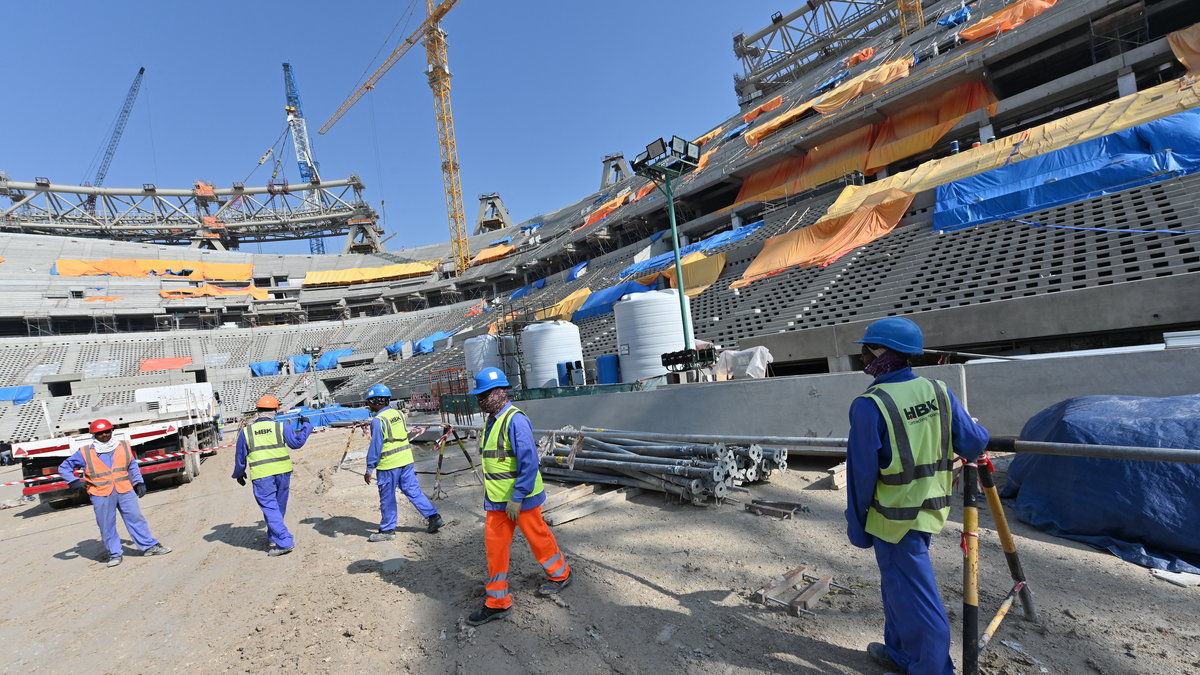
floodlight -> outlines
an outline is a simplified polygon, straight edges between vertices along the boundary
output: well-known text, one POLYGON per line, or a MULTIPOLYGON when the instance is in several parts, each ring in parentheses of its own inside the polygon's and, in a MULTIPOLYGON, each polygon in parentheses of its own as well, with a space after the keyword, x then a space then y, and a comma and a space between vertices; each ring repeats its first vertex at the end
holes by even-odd
POLYGON ((646 146, 646 152, 650 160, 656 159, 665 154, 667 150, 665 141, 661 138, 659 138, 646 146))
POLYGON ((670 143, 670 148, 672 155, 679 157, 685 157, 688 143, 685 139, 678 136, 673 136, 670 143))
POLYGON ((648 164, 650 156, 648 151, 644 151, 638 155, 637 155, 631 165, 632 170, 636 173, 648 164))
POLYGON ((695 143, 689 142, 687 144, 687 149, 684 155, 685 160, 695 163, 699 161, 700 155, 700 146, 695 143))

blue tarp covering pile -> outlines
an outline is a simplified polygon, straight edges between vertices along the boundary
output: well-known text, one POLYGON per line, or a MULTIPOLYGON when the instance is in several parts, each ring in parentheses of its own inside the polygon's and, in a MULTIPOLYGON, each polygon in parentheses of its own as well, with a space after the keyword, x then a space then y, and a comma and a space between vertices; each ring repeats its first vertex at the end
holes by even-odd
POLYGON ((385 346, 385 349, 389 355, 396 354, 401 352, 405 341, 398 341, 396 342, 385 346))
POLYGON ((456 331, 439 331, 431 335, 413 343, 413 354, 433 353, 434 349, 434 343, 445 339, 455 334, 456 331))
POLYGON ((534 223, 529 225, 521 226, 520 229, 523 232, 528 232, 533 231, 541 227, 543 223, 534 223))
POLYGON ((0 401, 10 401, 15 405, 19 405, 29 401, 33 398, 33 386, 26 385, 24 386, 4 387, 0 389, 0 401))
POLYGON ((586 269, 590 261, 584 261, 572 267, 566 278, 566 281, 573 281, 586 272, 586 269))
MULTIPOLYGON (((763 225, 765 221, 760 221, 728 231, 723 232, 696 243, 691 244, 680 249, 681 257, 697 251, 708 251, 730 243, 744 239, 763 225)), ((673 263, 674 259, 673 252, 666 252, 642 262, 632 264, 620 272, 619 277, 638 275, 649 272, 673 263)))
POLYGON ((261 362, 250 363, 249 366, 254 376, 278 375, 280 372, 280 362, 276 361, 265 361, 261 362))
POLYGON ((310 408, 302 406, 290 410, 285 413, 277 415, 275 419, 280 422, 297 419, 301 415, 308 418, 314 427, 327 426, 335 420, 367 420, 371 416, 366 408, 349 408, 341 406, 330 406, 322 408, 310 408))
POLYGON ((323 353, 319 358, 314 370, 327 370, 336 368, 339 359, 345 356, 349 356, 353 351, 353 349, 341 349, 323 353))
MULTIPOLYGON (((1009 505, 1019 519, 1049 533, 1105 549, 1124 560, 1144 566, 1178 572, 1200 573, 1200 541, 1195 528, 1200 516, 1200 464, 1020 454, 1012 461, 1002 496, 1013 499, 1009 505)), ((1165 398, 1117 396, 1092 396, 1069 399, 1043 410, 1028 421, 1020 435, 1023 440, 1147 447, 1200 448, 1200 394, 1165 398)))
POLYGON ((611 312, 613 304, 626 294, 639 293, 654 290, 654 285, 648 286, 633 281, 629 281, 618 285, 591 293, 581 307, 572 316, 572 321, 578 321, 584 318, 601 315, 611 312))
POLYGON ((292 370, 295 374, 307 372, 312 364, 312 356, 307 354, 305 355, 297 355, 289 357, 292 365, 292 370))
POLYGON ((1200 109, 1194 109, 992 170, 938 187, 934 221, 935 230, 951 231, 1013 217, 1194 172, 1200 170, 1200 109))
POLYGON ((532 286, 524 286, 512 292, 509 298, 511 300, 515 300, 525 296, 532 290, 532 286))
POLYGON ((939 19, 937 23, 943 26, 951 27, 960 25, 970 20, 971 11, 971 7, 962 7, 939 19))

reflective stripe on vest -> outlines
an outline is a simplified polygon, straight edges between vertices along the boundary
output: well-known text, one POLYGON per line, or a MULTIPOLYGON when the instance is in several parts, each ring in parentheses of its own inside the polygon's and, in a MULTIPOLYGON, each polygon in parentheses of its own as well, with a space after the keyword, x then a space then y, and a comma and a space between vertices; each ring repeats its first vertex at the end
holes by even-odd
POLYGON ((412 464, 414 460, 407 429, 403 416, 399 411, 393 408, 386 408, 376 415, 383 433, 382 446, 379 462, 375 469, 382 471, 396 468, 412 464))
POLYGON ((910 530, 935 533, 941 530, 948 516, 952 481, 952 442, 950 401, 943 383, 919 377, 910 381, 875 385, 861 396, 874 400, 879 408, 887 425, 892 458, 888 466, 879 471, 872 503, 868 510, 866 532, 895 544, 910 530))
MULTIPOLYGON (((499 503, 507 502, 511 497, 519 473, 517 459, 512 447, 508 432, 512 418, 521 411, 512 405, 498 418, 491 422, 485 430, 481 445, 481 453, 487 499, 492 502, 499 503)), ((544 490, 541 473, 537 471, 534 487, 527 497, 535 496, 544 490)))
POLYGON ((249 477, 253 480, 289 472, 293 470, 288 447, 285 442, 283 423, 270 420, 261 420, 255 422, 241 431, 247 450, 247 464, 249 477))
POLYGON ((133 459, 132 450, 127 442, 121 441, 113 452, 113 467, 108 467, 102 460, 91 443, 82 449, 85 466, 83 478, 88 494, 94 496, 108 496, 115 490, 120 494, 130 492, 133 488, 129 478, 128 468, 133 459))

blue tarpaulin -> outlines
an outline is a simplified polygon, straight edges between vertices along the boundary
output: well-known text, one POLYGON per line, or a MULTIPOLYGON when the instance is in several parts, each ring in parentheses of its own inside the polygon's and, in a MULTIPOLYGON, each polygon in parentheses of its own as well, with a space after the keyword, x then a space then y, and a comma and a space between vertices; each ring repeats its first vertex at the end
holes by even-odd
POLYGON ((613 304, 626 294, 640 293, 654 290, 654 286, 647 286, 632 280, 621 284, 591 293, 583 304, 572 316, 572 321, 578 321, 584 318, 601 315, 611 312, 613 304))
POLYGON ((1009 218, 1198 171, 1200 167, 1200 109, 1194 109, 1011 164, 937 187, 934 229, 949 231, 1009 218))
POLYGON ((533 231, 541 227, 543 223, 534 223, 529 225, 521 226, 520 230, 523 232, 528 232, 533 231))
POLYGON ((567 276, 566 281, 572 281, 578 278, 585 273, 589 261, 585 261, 573 266, 567 276))
POLYGON ((737 136, 741 135, 752 123, 745 123, 736 127, 730 131, 724 136, 723 140, 728 140, 737 136))
POLYGON ((249 366, 254 376, 278 375, 280 372, 280 362, 276 361, 265 361, 261 362, 250 363, 249 366))
POLYGON ((339 359, 345 356, 349 356, 353 351, 353 349, 340 349, 326 352, 320 355, 314 370, 327 370, 336 368, 339 359))
POLYGON ((413 343, 413 354, 433 353, 434 349, 434 343, 445 339, 453 335, 456 331, 439 331, 431 335, 413 343))
POLYGON ((512 241, 512 237, 504 237, 504 238, 493 241, 489 243, 489 246, 495 246, 503 244, 507 244, 512 241))
MULTIPOLYGON (((760 221, 718 234, 701 241, 691 244, 680 249, 680 256, 682 257, 694 252, 711 250, 746 238, 763 225, 765 221, 760 221)), ((637 276, 674 263, 674 252, 667 252, 641 262, 632 264, 620 272, 619 277, 637 276)))
POLYGON ((303 373, 308 371, 312 363, 312 359, 311 355, 296 355, 288 358, 291 361, 293 374, 303 373))
POLYGON ((962 7, 957 10, 940 18, 937 22, 939 25, 951 27, 960 25, 970 20, 971 7, 962 7))
MULTIPOLYGON (((1020 454, 1012 461, 1002 496, 1011 498, 1010 507, 1019 519, 1049 533, 1105 549, 1124 560, 1144 566, 1176 572, 1200 573, 1200 540, 1195 529, 1200 517, 1200 464, 1020 454)), ((1091 396, 1069 399, 1043 410, 1026 423, 1020 439, 1051 442, 1195 449, 1200 448, 1200 394, 1163 398, 1120 396, 1091 396)))
POLYGON ((515 300, 525 296, 532 290, 532 286, 524 286, 517 289, 510 295, 509 300, 515 300))
POLYGON ((820 84, 810 92, 810 96, 815 95, 839 83, 847 77, 849 70, 841 70, 830 78, 820 84))
POLYGON ((32 400, 34 390, 33 386, 26 385, 24 386, 4 387, 0 389, 0 401, 10 401, 15 405, 19 405, 32 400))
POLYGON ((391 344, 385 346, 385 349, 389 355, 397 354, 402 352, 403 346, 405 343, 405 341, 398 341, 391 344))
POLYGON ((533 282, 532 285, 534 287, 540 289, 544 288, 546 281, 544 277, 533 282))
POLYGON ((328 426, 332 422, 338 420, 353 420, 358 421, 370 419, 370 412, 364 408, 349 408, 341 406, 329 406, 322 408, 310 408, 302 406, 289 410, 288 412, 277 415, 275 419, 282 422, 296 419, 302 415, 308 418, 314 427, 328 426))
POLYGON ((664 236, 670 232, 668 228, 655 233, 650 237, 650 241, 653 243, 658 241, 664 236))

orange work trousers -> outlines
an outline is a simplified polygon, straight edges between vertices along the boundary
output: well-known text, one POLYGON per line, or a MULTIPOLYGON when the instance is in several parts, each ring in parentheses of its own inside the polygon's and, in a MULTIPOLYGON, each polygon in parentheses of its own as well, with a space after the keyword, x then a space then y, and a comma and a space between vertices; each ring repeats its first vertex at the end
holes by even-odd
POLYGON ((520 528, 529 544, 532 553, 545 570, 550 580, 560 581, 569 577, 570 569, 542 515, 542 510, 540 506, 521 512, 517 521, 510 520, 504 510, 486 511, 485 530, 485 544, 489 577, 485 587, 487 595, 485 605, 492 608, 503 609, 512 606, 512 601, 509 593, 508 574, 510 559, 510 550, 516 526, 520 528))

